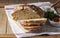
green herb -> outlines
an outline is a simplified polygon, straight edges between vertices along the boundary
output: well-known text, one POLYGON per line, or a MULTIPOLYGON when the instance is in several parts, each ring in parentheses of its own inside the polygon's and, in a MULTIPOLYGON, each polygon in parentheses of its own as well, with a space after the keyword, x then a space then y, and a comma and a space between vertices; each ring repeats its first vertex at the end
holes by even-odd
POLYGON ((48 8, 46 13, 45 14, 45 18, 52 20, 54 17, 55 16, 54 11, 49 8, 48 8))

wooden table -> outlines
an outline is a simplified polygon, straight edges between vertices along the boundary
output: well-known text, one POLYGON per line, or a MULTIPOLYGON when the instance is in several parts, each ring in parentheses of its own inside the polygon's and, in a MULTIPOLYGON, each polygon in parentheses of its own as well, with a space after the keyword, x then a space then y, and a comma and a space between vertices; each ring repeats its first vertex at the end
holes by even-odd
MULTIPOLYGON (((0 38, 2 37, 9 38, 16 38, 16 37, 13 33, 9 24, 8 21, 6 14, 4 10, 4 8, 0 8, 0 38)), ((60 35, 56 35, 54 36, 42 36, 30 37, 33 38, 59 38, 60 36, 60 35)))
MULTIPOLYGON (((4 7, 5 3, 5 2, 2 1, 2 3, 0 3, 0 8, 1 6, 0 11, 0 38, 2 37, 9 38, 16 38, 16 37, 13 33, 9 24, 8 21, 6 14, 3 7, 4 7)), ((33 38, 60 38, 60 35, 56 35, 52 36, 42 36, 30 37, 33 38)), ((52 0, 47 0, 53 3, 57 0, 52 1, 54 0, 50 1, 52 0)), ((40 0, 43 1, 48 1, 46 0, 40 0)), ((11 2, 14 3, 15 5, 15 2, 11 2)), ((8 4, 7 2, 6 4, 8 4)), ((10 2, 9 4, 11 4, 10 2)), ((0 0, 0 2, 1 2, 1 1, 0 0)))

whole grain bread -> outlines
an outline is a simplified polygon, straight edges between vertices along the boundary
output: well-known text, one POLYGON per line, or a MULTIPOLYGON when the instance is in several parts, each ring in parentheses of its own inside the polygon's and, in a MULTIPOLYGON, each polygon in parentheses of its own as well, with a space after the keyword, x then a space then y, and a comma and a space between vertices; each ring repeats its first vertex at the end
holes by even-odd
POLYGON ((40 18, 43 17, 43 13, 42 9, 37 7, 38 6, 30 5, 22 5, 20 8, 20 6, 16 8, 12 14, 13 19, 15 20, 19 20, 30 19, 40 18), (33 7, 35 8, 32 8, 33 7))

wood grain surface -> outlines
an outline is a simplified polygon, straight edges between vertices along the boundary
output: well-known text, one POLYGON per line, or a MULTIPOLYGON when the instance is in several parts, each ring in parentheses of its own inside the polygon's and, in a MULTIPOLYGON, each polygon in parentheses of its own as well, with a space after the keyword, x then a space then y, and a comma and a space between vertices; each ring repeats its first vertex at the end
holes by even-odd
MULTIPOLYGON (((16 37, 13 33, 11 29, 10 24, 9 25, 8 20, 6 14, 4 10, 4 8, 0 8, 0 38, 2 37, 3 38, 16 38, 16 37)), ((60 35, 56 35, 52 36, 40 36, 30 37, 33 38, 60 38, 60 35)))
POLYGON ((15 37, 16 38, 12 31, 10 26, 8 22, 7 16, 5 12, 4 8, 0 8, 0 38, 4 38, 2 37, 9 38, 14 38, 15 37))
MULTIPOLYGON (((48 2, 55 3, 56 1, 60 1, 58 0, 0 0, 0 8, 3 8, 5 6, 3 5, 15 4, 26 3, 38 2, 48 2)), ((57 5, 60 6, 60 3, 57 5)))
MULTIPOLYGON (((0 0, 0 38, 16 38, 16 37, 13 33, 11 29, 10 24, 9 25, 8 20, 5 12, 3 7, 7 4, 7 5, 10 4, 22 3, 22 2, 26 0, 20 1, 22 0, 0 0)), ((60 38, 60 35, 56 35, 52 36, 40 36, 30 37, 33 38, 60 38)), ((50 1, 52 3, 54 3, 59 0, 32 0, 33 1, 29 0, 29 2, 33 2, 34 1, 34 2, 43 1, 41 2, 50 1)), ((55 6, 59 6, 60 4, 60 3, 57 5, 55 6)), ((27 2, 28 2, 28 1, 27 0, 27 2)))
POLYGON ((6 21, 7 18, 5 12, 3 8, 0 8, 0 34, 5 34, 6 32, 6 23, 7 19, 6 21))

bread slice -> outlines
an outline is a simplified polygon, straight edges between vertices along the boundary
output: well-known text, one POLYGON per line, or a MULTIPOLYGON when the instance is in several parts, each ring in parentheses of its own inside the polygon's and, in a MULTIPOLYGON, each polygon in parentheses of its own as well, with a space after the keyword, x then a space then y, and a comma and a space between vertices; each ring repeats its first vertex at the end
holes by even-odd
POLYGON ((21 24, 24 28, 25 29, 29 31, 39 29, 43 28, 43 26, 46 22, 47 19, 45 18, 42 18, 38 19, 34 19, 22 20, 18 21, 20 25, 21 24))

